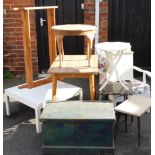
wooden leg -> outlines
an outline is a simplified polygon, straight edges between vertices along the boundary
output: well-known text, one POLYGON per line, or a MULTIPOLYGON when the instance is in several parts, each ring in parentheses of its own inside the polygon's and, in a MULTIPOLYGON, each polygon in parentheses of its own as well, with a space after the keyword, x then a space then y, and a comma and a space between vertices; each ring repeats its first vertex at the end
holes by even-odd
POLYGON ((22 18, 22 22, 23 36, 24 53, 25 71, 26 83, 28 84, 28 88, 32 88, 33 86, 33 76, 32 61, 32 57, 31 44, 30 29, 29 11, 27 10, 22 10, 21 14, 22 18))
POLYGON ((56 44, 55 35, 53 30, 51 30, 51 27, 55 25, 56 24, 56 20, 55 17, 56 19, 55 9, 47 9, 48 28, 48 35, 49 47, 49 51, 50 65, 54 62, 55 59, 57 54, 56 51, 56 44))
POLYGON ((60 68, 62 63, 63 57, 63 53, 64 55, 63 51, 64 53, 63 48, 63 36, 57 35, 56 34, 56 38, 58 49, 60 62, 60 68))
POLYGON ((89 77, 89 82, 90 92, 90 96, 91 100, 95 100, 95 75, 94 74, 90 74, 89 77))
POLYGON ((93 43, 94 35, 95 34, 91 33, 87 35, 87 51, 88 63, 89 67, 90 66, 90 62, 92 51, 93 43))
POLYGON ((56 96, 57 82, 57 77, 54 73, 53 76, 53 80, 52 93, 53 91, 52 96, 52 101, 56 101, 56 96))
POLYGON ((89 40, 90 39, 86 38, 87 47, 87 51, 86 56, 87 54, 87 58, 89 61, 89 49, 90 51, 89 46, 90 48, 89 44, 89 40))
POLYGON ((61 52, 62 60, 64 60, 64 54, 63 41, 63 36, 61 39, 61 52))
POLYGON ((93 44, 93 39, 91 38, 89 45, 90 46, 89 49, 89 66, 91 66, 90 63, 91 56, 92 52, 93 44))

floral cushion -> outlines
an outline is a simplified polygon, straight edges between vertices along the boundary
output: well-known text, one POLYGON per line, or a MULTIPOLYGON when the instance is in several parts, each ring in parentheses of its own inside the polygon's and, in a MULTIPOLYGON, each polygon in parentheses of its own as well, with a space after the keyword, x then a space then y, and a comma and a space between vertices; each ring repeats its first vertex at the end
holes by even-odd
POLYGON ((100 57, 99 55, 98 60, 99 60, 98 65, 99 69, 103 71, 106 70, 106 61, 104 57, 100 57))
POLYGON ((137 80, 133 80, 132 82, 132 86, 133 94, 137 95, 140 94, 144 94, 150 92, 150 85, 147 84, 141 81, 137 80))

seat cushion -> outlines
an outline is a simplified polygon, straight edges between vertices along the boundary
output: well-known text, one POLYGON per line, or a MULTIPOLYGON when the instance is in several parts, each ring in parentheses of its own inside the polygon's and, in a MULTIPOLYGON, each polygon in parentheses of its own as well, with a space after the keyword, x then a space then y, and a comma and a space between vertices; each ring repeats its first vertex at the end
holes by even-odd
POLYGON ((147 84, 141 81, 135 79, 132 81, 125 82, 127 83, 125 84, 129 89, 130 90, 125 90, 123 86, 119 83, 121 82, 112 82, 110 81, 103 89, 101 93, 104 94, 121 94, 119 95, 124 94, 136 94, 134 95, 149 93, 150 95, 150 85, 147 84))
POLYGON ((133 80, 131 84, 132 84, 133 95, 134 94, 136 95, 141 94, 145 94, 149 92, 150 92, 150 85, 143 82, 135 79, 136 80, 133 80))

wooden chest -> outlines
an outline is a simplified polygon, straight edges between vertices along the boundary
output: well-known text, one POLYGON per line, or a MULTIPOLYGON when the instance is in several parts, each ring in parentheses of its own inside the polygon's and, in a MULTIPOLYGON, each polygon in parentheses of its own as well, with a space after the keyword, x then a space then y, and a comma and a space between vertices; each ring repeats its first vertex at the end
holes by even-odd
POLYGON ((114 153, 114 143, 113 138, 114 134, 113 130, 115 121, 115 116, 114 109, 112 103, 94 102, 69 101, 68 102, 48 103, 42 113, 41 118, 42 123, 43 127, 43 154, 60 155, 110 155, 114 153))

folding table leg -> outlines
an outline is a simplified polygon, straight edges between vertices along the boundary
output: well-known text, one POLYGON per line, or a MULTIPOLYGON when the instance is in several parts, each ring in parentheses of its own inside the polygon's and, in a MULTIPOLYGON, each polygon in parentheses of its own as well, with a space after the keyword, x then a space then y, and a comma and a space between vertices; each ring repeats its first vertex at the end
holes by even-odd
POLYGON ((6 109, 6 113, 9 117, 10 115, 10 107, 9 96, 5 95, 5 101, 6 109))
POLYGON ((35 111, 36 125, 36 132, 39 133, 42 131, 41 124, 40 120, 39 119, 41 115, 41 110, 36 108, 35 111))

